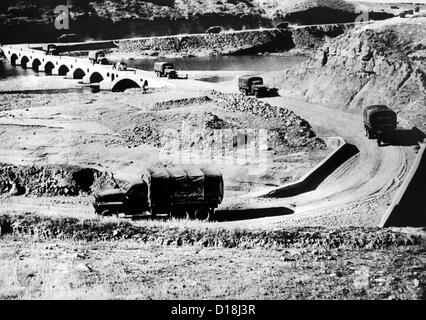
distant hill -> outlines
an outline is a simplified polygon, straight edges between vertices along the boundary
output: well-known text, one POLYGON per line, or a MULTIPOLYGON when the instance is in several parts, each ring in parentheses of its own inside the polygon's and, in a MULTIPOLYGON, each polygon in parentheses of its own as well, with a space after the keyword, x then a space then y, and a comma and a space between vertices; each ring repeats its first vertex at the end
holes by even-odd
POLYGON ((353 4, 343 0, 286 0, 282 1, 272 0, 213 0, 209 1, 191 0, 95 0, 91 1, 83 0, 0 0, 0 39, 4 42, 46 42, 55 41, 64 31, 54 29, 54 21, 56 17, 53 11, 57 5, 68 3, 71 13, 71 30, 65 32, 78 34, 84 39, 110 39, 139 36, 166 35, 186 33, 202 33, 210 26, 219 25, 226 29, 240 30, 249 28, 272 27, 278 23, 287 20, 296 24, 316 24, 346 22, 353 22, 358 14, 353 4))

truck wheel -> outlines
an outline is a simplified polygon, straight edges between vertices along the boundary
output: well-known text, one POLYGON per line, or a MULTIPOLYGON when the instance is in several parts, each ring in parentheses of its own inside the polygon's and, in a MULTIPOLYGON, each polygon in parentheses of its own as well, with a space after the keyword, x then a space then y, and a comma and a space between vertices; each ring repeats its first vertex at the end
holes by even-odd
POLYGON ((260 96, 259 92, 257 90, 254 94, 256 98, 259 98, 260 96))
POLYGON ((380 147, 382 143, 382 142, 381 138, 378 138, 377 141, 378 146, 380 147))
POLYGON ((189 210, 181 209, 177 209, 173 211, 172 212, 172 217, 176 218, 177 219, 188 220, 190 219, 190 215, 188 211, 189 210))
POLYGON ((195 211, 195 219, 202 221, 210 221, 211 217, 211 210, 208 208, 200 208, 196 210, 195 211))

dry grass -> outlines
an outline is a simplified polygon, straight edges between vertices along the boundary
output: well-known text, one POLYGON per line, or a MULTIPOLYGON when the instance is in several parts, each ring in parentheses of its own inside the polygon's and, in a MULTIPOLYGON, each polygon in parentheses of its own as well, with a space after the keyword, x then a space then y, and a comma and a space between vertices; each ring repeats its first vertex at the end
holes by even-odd
POLYGON ((128 241, 116 242, 80 243, 60 241, 36 241, 29 239, 2 237, 0 241, 0 298, 7 299, 420 299, 424 298, 424 265, 425 253, 423 249, 391 248, 387 250, 321 250, 307 249, 273 250, 253 249, 249 250, 184 247, 148 246, 128 241))

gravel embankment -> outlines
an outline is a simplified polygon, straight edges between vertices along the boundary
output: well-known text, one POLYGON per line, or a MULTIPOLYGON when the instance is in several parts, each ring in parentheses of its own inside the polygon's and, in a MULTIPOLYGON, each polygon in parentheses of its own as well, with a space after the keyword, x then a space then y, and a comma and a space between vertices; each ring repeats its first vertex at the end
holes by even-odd
POLYGON ((185 245, 207 247, 238 248, 254 248, 258 247, 274 249, 285 248, 323 248, 327 249, 346 248, 352 248, 383 249, 391 247, 422 245, 422 239, 420 235, 397 232, 385 229, 373 228, 347 228, 337 229, 315 228, 297 228, 273 231, 259 230, 210 228, 200 223, 200 227, 190 226, 184 226, 177 224, 150 224, 146 225, 103 220, 82 220, 75 218, 55 218, 32 215, 2 215, 0 219, 1 235, 11 234, 19 236, 34 236, 47 239, 66 239, 76 241, 97 241, 132 240, 143 243, 181 246, 185 245))

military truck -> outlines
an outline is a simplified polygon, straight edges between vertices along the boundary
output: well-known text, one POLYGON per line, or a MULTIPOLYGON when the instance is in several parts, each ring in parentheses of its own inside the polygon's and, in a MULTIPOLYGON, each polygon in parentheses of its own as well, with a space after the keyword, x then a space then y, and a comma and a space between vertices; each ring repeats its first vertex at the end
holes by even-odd
POLYGON ((268 92, 268 87, 264 85, 263 84, 263 80, 261 77, 253 76, 241 76, 238 80, 239 90, 241 93, 247 96, 249 95, 253 95, 257 97, 257 98, 266 96, 268 92))
POLYGON ((124 71, 126 71, 128 68, 127 64, 123 62, 116 62, 113 66, 113 70, 124 71))
POLYGON ((96 213, 105 216, 117 214, 123 214, 132 216, 147 213, 154 215, 166 214, 172 217, 183 219, 196 219, 206 221, 212 218, 215 210, 222 201, 224 193, 224 185, 222 175, 220 171, 212 167, 193 167, 189 168, 181 167, 176 167, 172 168, 150 168, 140 175, 137 181, 132 182, 125 188, 121 188, 105 191, 95 194, 94 208, 96 213))
POLYGON ((109 63, 108 59, 106 59, 105 54, 103 51, 90 51, 88 56, 89 60, 92 64, 95 64, 108 65, 109 63))
POLYGON ((397 117, 396 113, 385 105, 372 105, 364 108, 363 113, 364 123, 364 127, 366 135, 368 139, 376 139, 379 147, 384 140, 384 139, 389 138, 394 132, 397 126, 397 117))
POLYGON ((157 77, 166 77, 170 79, 174 79, 177 78, 177 74, 176 69, 175 69, 173 64, 168 62, 155 62, 154 67, 154 71, 157 77))
POLYGON ((47 44, 43 45, 43 48, 42 48, 46 55, 52 55, 56 56, 59 55, 58 47, 54 44, 47 44))

